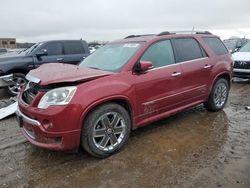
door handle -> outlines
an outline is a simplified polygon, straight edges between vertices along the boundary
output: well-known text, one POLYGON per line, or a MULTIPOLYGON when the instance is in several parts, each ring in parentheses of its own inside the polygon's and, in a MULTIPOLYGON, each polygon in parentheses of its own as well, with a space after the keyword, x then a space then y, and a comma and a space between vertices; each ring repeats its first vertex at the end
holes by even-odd
POLYGON ((181 75, 181 72, 175 72, 171 74, 172 77, 176 77, 181 75))
POLYGON ((212 67, 212 65, 206 65, 205 64, 204 69, 208 69, 212 67))
POLYGON ((55 60, 59 61, 63 61, 63 58, 58 58, 55 60))
POLYGON ((82 59, 85 59, 87 57, 82 57, 82 59))

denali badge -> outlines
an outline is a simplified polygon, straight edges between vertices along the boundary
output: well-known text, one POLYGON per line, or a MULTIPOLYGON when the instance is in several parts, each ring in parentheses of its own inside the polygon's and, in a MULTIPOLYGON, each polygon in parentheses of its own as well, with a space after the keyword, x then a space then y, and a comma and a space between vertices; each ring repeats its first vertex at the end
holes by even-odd
POLYGON ((243 66, 247 64, 245 61, 242 61, 238 63, 240 64, 238 65, 243 66))

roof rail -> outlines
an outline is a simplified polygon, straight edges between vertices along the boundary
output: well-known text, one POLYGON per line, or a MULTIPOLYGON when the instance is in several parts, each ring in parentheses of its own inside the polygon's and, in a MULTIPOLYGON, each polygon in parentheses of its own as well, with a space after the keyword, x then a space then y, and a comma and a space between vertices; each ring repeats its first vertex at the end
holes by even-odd
POLYGON ((157 36, 167 35, 174 34, 210 34, 211 36, 212 33, 208 31, 197 31, 191 30, 193 31, 165 31, 158 34, 157 36))
POLYGON ((165 31, 160 33, 156 36, 168 35, 173 34, 168 31, 165 31))
POLYGON ((208 31, 195 31, 195 34, 207 34, 212 35, 212 33, 208 31))
POLYGON ((146 34, 142 35, 130 35, 124 38, 125 39, 137 37, 149 36, 153 36, 155 34, 146 34))

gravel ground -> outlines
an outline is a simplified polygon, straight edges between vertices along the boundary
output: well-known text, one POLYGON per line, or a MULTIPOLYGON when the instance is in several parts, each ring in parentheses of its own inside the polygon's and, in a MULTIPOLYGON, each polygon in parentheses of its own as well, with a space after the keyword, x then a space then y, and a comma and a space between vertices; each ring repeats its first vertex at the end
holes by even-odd
MULTIPOLYGON (((236 81, 232 86, 229 100, 224 110, 219 112, 213 113, 207 112, 202 106, 198 106, 192 109, 155 123, 143 128, 133 131, 129 141, 122 151, 106 159, 96 159, 88 155, 84 152, 74 153, 54 152, 38 148, 27 142, 21 134, 14 117, 12 116, 0 121, 0 187, 110 187, 210 187, 250 187, 250 110, 246 110, 245 106, 250 105, 250 81, 236 81)), ((6 94, 0 90, 0 99, 6 98, 6 94)))

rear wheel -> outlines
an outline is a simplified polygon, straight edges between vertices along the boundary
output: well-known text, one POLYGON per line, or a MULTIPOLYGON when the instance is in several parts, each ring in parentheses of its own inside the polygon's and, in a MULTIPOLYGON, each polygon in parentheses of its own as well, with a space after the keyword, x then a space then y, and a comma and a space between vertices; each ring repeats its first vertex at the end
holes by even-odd
POLYGON ((7 90, 8 88, 8 93, 12 96, 16 96, 19 92, 22 86, 26 84, 27 82, 26 78, 25 80, 25 75, 21 73, 14 73, 13 76, 13 80, 14 84, 9 86, 8 86, 7 90))
POLYGON ((90 154, 96 157, 102 158, 107 157, 115 153, 121 149, 128 140, 131 128, 131 122, 130 117, 127 111, 121 106, 117 104, 113 103, 108 103, 96 108, 87 117, 82 130, 82 136, 81 143, 85 150, 90 154))
POLYGON ((219 79, 218 79, 213 87, 212 91, 210 94, 209 98, 204 104, 207 110, 210 111, 214 111, 212 112, 218 111, 224 108, 228 99, 229 91, 229 85, 226 79, 221 78, 219 79))

